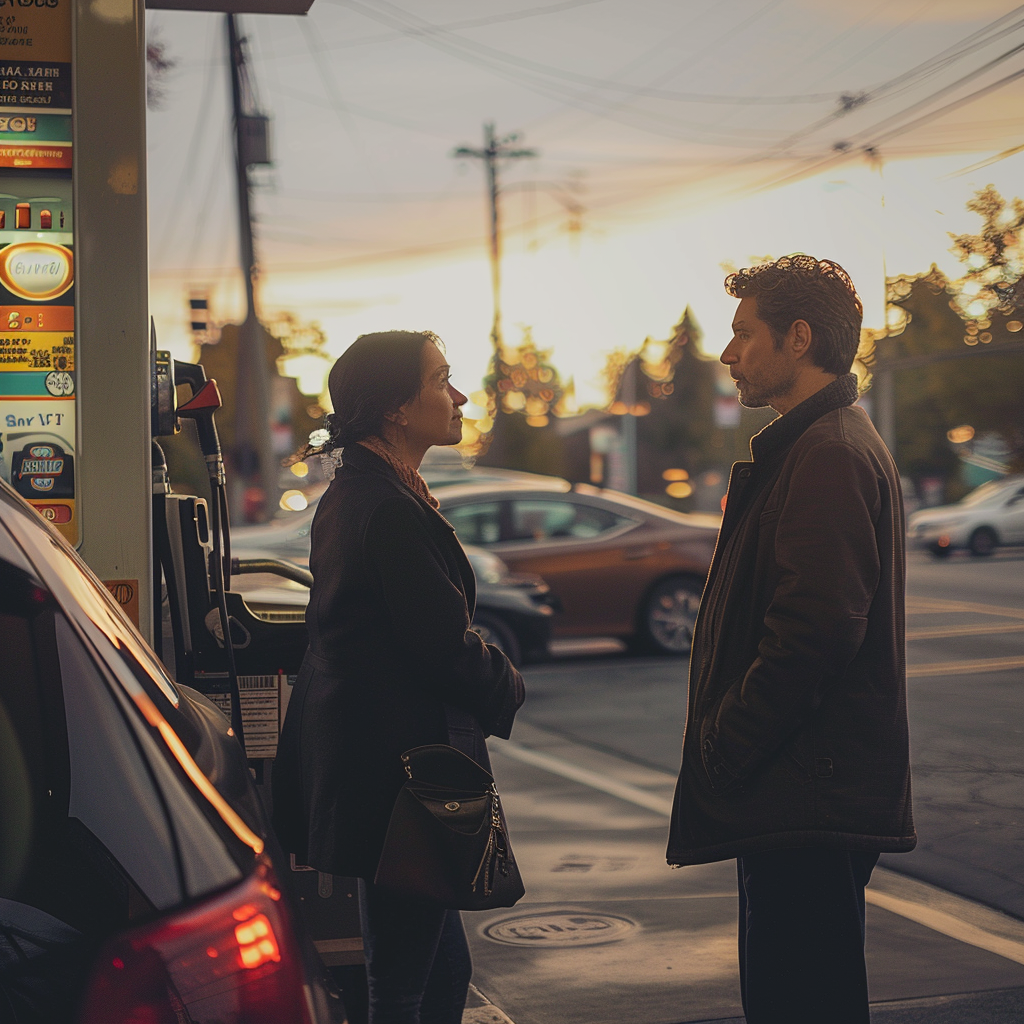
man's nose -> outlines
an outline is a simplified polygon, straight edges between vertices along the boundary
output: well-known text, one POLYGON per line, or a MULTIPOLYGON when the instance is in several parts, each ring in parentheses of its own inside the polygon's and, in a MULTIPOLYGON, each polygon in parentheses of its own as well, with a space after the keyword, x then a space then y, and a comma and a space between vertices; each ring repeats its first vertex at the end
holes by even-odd
POLYGON ((720 361, 727 366, 732 365, 738 361, 738 357, 733 349, 732 340, 722 353, 720 357, 720 361))

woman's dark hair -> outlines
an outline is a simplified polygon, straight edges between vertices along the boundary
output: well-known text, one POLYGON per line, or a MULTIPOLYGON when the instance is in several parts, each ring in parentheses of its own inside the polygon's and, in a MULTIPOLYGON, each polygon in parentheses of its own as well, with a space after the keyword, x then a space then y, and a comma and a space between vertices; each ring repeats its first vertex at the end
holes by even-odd
POLYGON ((443 352, 443 342, 432 331, 394 331, 363 334, 337 359, 329 374, 328 389, 335 412, 325 418, 326 430, 314 431, 306 445, 281 463, 285 467, 314 456, 353 444, 372 436, 381 437, 385 418, 418 395, 422 386, 422 363, 424 344, 431 343, 443 352))
POLYGON ((394 412, 418 395, 422 386, 422 361, 424 344, 431 343, 442 349, 441 340, 432 332, 392 331, 362 335, 338 358, 329 374, 328 387, 334 411, 326 420, 332 438, 329 447, 344 447, 371 436, 381 436, 386 415, 394 412))
POLYGON ((796 254, 731 274, 725 281, 725 290, 735 298, 756 298, 758 316, 770 329, 776 348, 781 347, 783 339, 795 321, 804 320, 811 328, 811 359, 815 366, 838 376, 849 372, 859 345, 863 311, 862 303, 847 272, 835 262, 803 254, 796 254))

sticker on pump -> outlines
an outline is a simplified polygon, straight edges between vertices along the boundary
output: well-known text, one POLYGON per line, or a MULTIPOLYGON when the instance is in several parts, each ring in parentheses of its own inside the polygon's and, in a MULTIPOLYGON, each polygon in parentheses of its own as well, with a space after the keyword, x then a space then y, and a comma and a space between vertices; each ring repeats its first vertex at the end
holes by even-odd
POLYGON ((13 243, 0 250, 0 283, 12 295, 20 299, 41 302, 51 301, 62 296, 73 286, 73 256, 70 247, 43 241, 13 243))
POLYGON ((11 459, 11 484, 18 493, 27 498, 59 497, 60 498, 74 498, 74 459, 60 444, 30 444, 14 452, 11 459))
POLYGON ((72 372, 75 368, 74 334, 57 331, 0 331, 0 371, 41 371, 72 372))

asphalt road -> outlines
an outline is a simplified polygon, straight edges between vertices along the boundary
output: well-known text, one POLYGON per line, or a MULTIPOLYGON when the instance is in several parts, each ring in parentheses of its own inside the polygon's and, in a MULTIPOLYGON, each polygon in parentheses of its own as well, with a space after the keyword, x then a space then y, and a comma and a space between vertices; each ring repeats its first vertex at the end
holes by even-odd
MULTIPOLYGON (((527 896, 514 910, 467 915, 479 998, 463 1020, 474 1024, 513 1020, 514 1024, 668 1024, 740 1021, 735 961, 735 878, 731 862, 670 872, 663 863, 666 826, 685 713, 687 659, 641 659, 590 651, 526 669, 528 699, 509 743, 493 742, 494 763, 527 887, 527 896)), ((1006 1024, 1024 1019, 1024 772, 1022 693, 1024 686, 1024 554, 1003 554, 988 560, 911 558, 908 600, 908 672, 919 849, 910 855, 885 857, 868 891, 868 957, 873 1019, 882 1024, 1006 1024)))
MULTIPOLYGON (((913 755, 914 807, 920 845, 913 853, 884 858, 890 867, 1024 919, 1024 552, 1014 551, 985 560, 958 555, 940 563, 925 555, 911 554, 908 569, 908 687, 913 755)), ((565 658, 526 670, 529 698, 520 719, 587 745, 654 768, 677 771, 686 704, 687 659, 637 659, 611 654, 596 658, 565 658)))

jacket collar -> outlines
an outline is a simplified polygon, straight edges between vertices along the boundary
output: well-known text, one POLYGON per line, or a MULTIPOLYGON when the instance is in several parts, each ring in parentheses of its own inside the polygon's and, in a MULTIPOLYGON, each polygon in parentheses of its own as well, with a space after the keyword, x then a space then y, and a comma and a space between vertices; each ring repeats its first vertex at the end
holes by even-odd
POLYGON ((853 404, 858 398, 857 378, 855 374, 849 373, 839 377, 783 415, 772 421, 750 440, 751 456, 755 462, 769 459, 789 448, 812 423, 827 413, 853 404))
POLYGON ((440 512, 404 483, 388 462, 360 443, 354 443, 343 448, 340 465, 351 467, 361 471, 372 472, 384 477, 399 491, 413 497, 419 505, 443 523, 450 530, 454 533, 454 528, 440 512))
POLYGON ((363 471, 375 472, 401 485, 401 480, 389 464, 382 458, 358 442, 345 446, 342 452, 341 464, 363 471))

